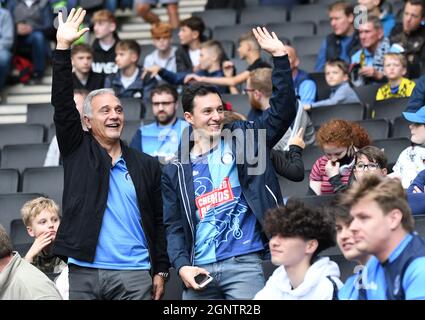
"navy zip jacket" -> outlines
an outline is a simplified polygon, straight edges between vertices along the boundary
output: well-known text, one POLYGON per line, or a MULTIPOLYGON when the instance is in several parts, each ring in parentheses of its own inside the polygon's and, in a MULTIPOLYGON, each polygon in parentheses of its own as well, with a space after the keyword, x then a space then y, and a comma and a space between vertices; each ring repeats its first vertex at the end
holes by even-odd
MULTIPOLYGON (((106 151, 89 132, 84 132, 81 126, 80 116, 75 106, 73 98, 73 89, 70 50, 55 50, 53 61, 52 104, 55 108, 54 119, 59 148, 63 158, 64 172, 64 179, 63 204, 62 208, 63 216, 54 244, 53 254, 63 257, 72 257, 81 261, 93 262, 108 197, 110 170, 113 161, 106 151)), ((166 250, 166 241, 163 222, 161 193, 160 186, 161 172, 158 161, 152 157, 128 147, 121 142, 122 154, 125 161, 136 192, 138 205, 141 215, 141 223, 147 242, 150 260, 152 266, 151 273, 168 272, 169 262, 166 250)))
MULTIPOLYGON (((236 139, 232 139, 232 150, 237 160, 240 155, 245 160, 237 164, 238 175, 242 191, 249 206, 262 226, 264 213, 269 209, 282 204, 282 197, 277 177, 270 159, 270 150, 281 138, 294 120, 296 113, 296 101, 290 66, 287 56, 274 57, 274 69, 272 74, 273 92, 270 102, 271 107, 264 112, 257 120, 251 122, 245 121, 238 121, 225 125, 224 128, 233 131, 237 129, 242 130, 243 135, 238 135, 236 139), (259 163, 252 164, 255 157, 262 152, 266 152, 261 161, 266 170, 262 174, 253 175, 251 171, 259 163), (266 129, 266 144, 259 142, 260 129, 266 129), (247 152, 247 138, 252 134, 254 141, 249 144, 255 152, 247 152)), ((177 159, 164 167, 162 178, 162 188, 164 208, 164 218, 168 247, 168 253, 170 261, 177 271, 183 266, 192 265, 194 261, 194 245, 196 221, 196 210, 192 171, 189 154, 192 145, 187 146, 189 139, 183 135, 181 144, 177 159)))

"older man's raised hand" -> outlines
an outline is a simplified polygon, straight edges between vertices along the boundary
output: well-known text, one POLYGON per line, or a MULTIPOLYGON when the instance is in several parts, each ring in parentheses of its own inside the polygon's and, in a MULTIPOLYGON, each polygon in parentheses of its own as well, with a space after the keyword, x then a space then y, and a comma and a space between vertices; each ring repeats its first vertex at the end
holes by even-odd
POLYGON ((83 21, 86 14, 86 11, 80 8, 76 11, 74 7, 70 12, 65 22, 63 20, 62 12, 58 12, 58 20, 59 24, 56 37, 57 39, 57 44, 56 49, 62 50, 66 50, 70 48, 73 42, 81 37, 85 33, 90 30, 88 28, 84 28, 80 30, 80 26, 83 21))

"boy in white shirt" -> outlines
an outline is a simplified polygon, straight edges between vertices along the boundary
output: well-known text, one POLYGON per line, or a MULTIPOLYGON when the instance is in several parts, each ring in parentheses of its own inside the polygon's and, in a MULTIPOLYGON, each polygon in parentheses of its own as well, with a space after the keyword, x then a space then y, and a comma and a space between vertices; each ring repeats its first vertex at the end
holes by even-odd
POLYGON ((335 244, 335 223, 333 217, 324 211, 306 207, 302 202, 295 200, 289 200, 286 206, 278 207, 270 210, 265 219, 264 224, 265 232, 271 237, 269 243, 272 263, 279 266, 268 280, 264 288, 257 293, 254 300, 330 300, 336 297, 338 289, 343 286, 339 279, 340 273, 338 265, 327 257, 318 257, 319 253, 335 244))
MULTIPOLYGON (((172 33, 172 29, 170 23, 159 23, 152 26, 151 32, 153 43, 156 49, 153 52, 146 56, 143 65, 145 69, 157 65, 171 72, 176 72, 176 58, 175 53, 177 49, 176 47, 171 45, 172 33)), ((159 84, 167 83, 158 75, 155 77, 159 84)))

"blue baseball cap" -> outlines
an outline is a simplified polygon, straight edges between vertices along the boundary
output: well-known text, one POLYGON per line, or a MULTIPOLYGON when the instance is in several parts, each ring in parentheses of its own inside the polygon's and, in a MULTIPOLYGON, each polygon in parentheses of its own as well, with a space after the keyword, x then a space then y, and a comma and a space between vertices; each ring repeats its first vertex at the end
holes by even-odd
POLYGON ((417 123, 425 124, 425 106, 422 106, 421 108, 414 113, 410 112, 404 112, 402 113, 405 118, 410 122, 417 123))

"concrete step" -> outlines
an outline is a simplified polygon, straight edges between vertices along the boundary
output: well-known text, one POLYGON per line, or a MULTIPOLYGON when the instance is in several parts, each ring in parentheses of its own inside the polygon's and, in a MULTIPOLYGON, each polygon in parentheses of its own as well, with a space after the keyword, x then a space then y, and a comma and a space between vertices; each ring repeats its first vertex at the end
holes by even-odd
POLYGON ((17 123, 25 123, 26 121, 26 114, 22 115, 3 115, 5 116, 0 115, 0 124, 17 123))
POLYGON ((27 85, 20 84, 12 86, 11 86, 7 88, 7 93, 8 95, 13 94, 26 94, 45 93, 50 93, 51 91, 51 85, 48 84, 44 85, 45 84, 39 85, 27 85))
POLYGON ((46 94, 36 94, 16 95, 11 95, 7 96, 7 104, 10 105, 19 105, 33 103, 50 103, 51 99, 51 95, 50 93, 46 94))

